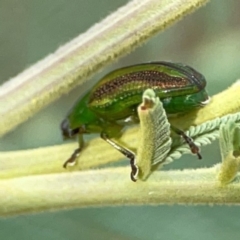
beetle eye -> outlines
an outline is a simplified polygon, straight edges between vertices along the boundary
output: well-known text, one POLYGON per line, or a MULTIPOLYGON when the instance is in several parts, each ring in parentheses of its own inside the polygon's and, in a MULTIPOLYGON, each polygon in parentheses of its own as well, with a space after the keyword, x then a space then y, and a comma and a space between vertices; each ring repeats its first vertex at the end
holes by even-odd
POLYGON ((68 119, 64 119, 61 124, 62 135, 64 139, 72 138, 77 134, 79 133, 79 128, 75 129, 71 129, 69 126, 69 122, 68 119))
POLYGON ((69 128, 69 123, 67 119, 64 119, 61 124, 61 128, 63 137, 66 138, 70 138, 71 136, 71 132, 69 128))

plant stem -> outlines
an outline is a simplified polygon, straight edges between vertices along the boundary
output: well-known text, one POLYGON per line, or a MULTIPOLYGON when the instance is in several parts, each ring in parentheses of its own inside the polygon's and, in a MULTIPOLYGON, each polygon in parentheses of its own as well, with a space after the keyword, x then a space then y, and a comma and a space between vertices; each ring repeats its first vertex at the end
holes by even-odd
POLYGON ((240 181, 237 181, 225 187, 220 187, 216 179, 216 168, 192 170, 156 172, 145 182, 139 181, 135 183, 131 182, 129 178, 129 168, 115 168, 93 171, 80 172, 69 174, 54 174, 42 176, 35 176, 4 180, 0 181, 0 216, 16 215, 26 213, 39 212, 47 210, 56 210, 80 207, 98 206, 99 207, 106 206, 129 205, 143 205, 176 204, 223 204, 240 205, 240 181))
POLYGON ((0 114, 1 118, 0 125, 0 136, 11 130, 21 123, 28 119, 40 110, 61 96, 82 83, 95 72, 111 63, 121 56, 125 55, 143 43, 158 32, 163 30, 189 13, 206 3, 208 0, 167 0, 163 1, 155 0, 133 0, 122 7, 99 23, 95 25, 85 33, 80 35, 65 45, 59 48, 55 53, 48 56, 6 83, 1 86, 0 91, 0 114))

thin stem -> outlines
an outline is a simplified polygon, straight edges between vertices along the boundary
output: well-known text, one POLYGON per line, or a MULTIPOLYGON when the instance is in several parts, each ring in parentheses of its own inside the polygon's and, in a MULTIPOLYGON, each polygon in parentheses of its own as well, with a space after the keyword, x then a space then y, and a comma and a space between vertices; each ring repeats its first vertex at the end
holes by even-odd
POLYGON ((85 33, 77 37, 70 42, 58 49, 55 53, 48 56, 44 59, 1 86, 0 91, 0 114, 1 118, 0 125, 0 135, 3 135, 21 123, 58 98, 78 85, 83 83, 88 77, 105 66, 121 56, 125 55, 154 35, 158 32, 163 30, 189 13, 206 3, 207 0, 168 0, 163 1, 155 0, 133 0, 122 7, 102 21, 91 28, 85 33))

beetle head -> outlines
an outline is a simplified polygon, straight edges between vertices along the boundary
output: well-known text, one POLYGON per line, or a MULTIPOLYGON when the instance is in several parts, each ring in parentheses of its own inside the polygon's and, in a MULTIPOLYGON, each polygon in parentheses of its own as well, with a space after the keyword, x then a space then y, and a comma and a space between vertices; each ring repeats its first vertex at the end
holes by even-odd
POLYGON ((79 130, 77 129, 72 129, 69 127, 69 123, 68 119, 64 119, 61 124, 62 135, 64 138, 65 139, 71 138, 79 132, 79 130))

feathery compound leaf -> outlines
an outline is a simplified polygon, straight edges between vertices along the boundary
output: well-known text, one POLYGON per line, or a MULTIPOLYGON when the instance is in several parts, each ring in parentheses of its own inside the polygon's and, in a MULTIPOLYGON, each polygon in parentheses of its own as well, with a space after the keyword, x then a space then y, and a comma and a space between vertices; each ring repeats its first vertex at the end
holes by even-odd
MULTIPOLYGON (((188 136, 194 139, 194 143, 198 146, 203 146, 209 144, 216 139, 219 138, 219 129, 222 123, 223 124, 227 124, 230 122, 240 122, 240 113, 238 112, 239 113, 231 114, 227 115, 204 123, 195 127, 191 126, 188 131, 185 132, 188 136)), ((164 164, 167 164, 171 162, 176 159, 180 158, 182 154, 188 153, 192 153, 191 152, 187 144, 184 143, 176 140, 177 141, 173 141, 174 143, 172 148, 164 162, 164 164)), ((240 148, 238 144, 235 148, 237 149, 236 153, 240 153, 240 148)), ((237 132, 236 135, 235 139, 240 139, 240 137, 237 132)))
POLYGON ((167 155, 170 150, 172 141, 170 135, 170 125, 167 118, 166 114, 161 102, 153 90, 149 89, 144 92, 143 97, 142 104, 138 108, 138 113, 140 121, 140 138, 138 147, 137 152, 136 164, 139 169, 139 173, 138 177, 143 180, 147 178, 151 171, 152 166, 160 162, 164 161, 167 155))

